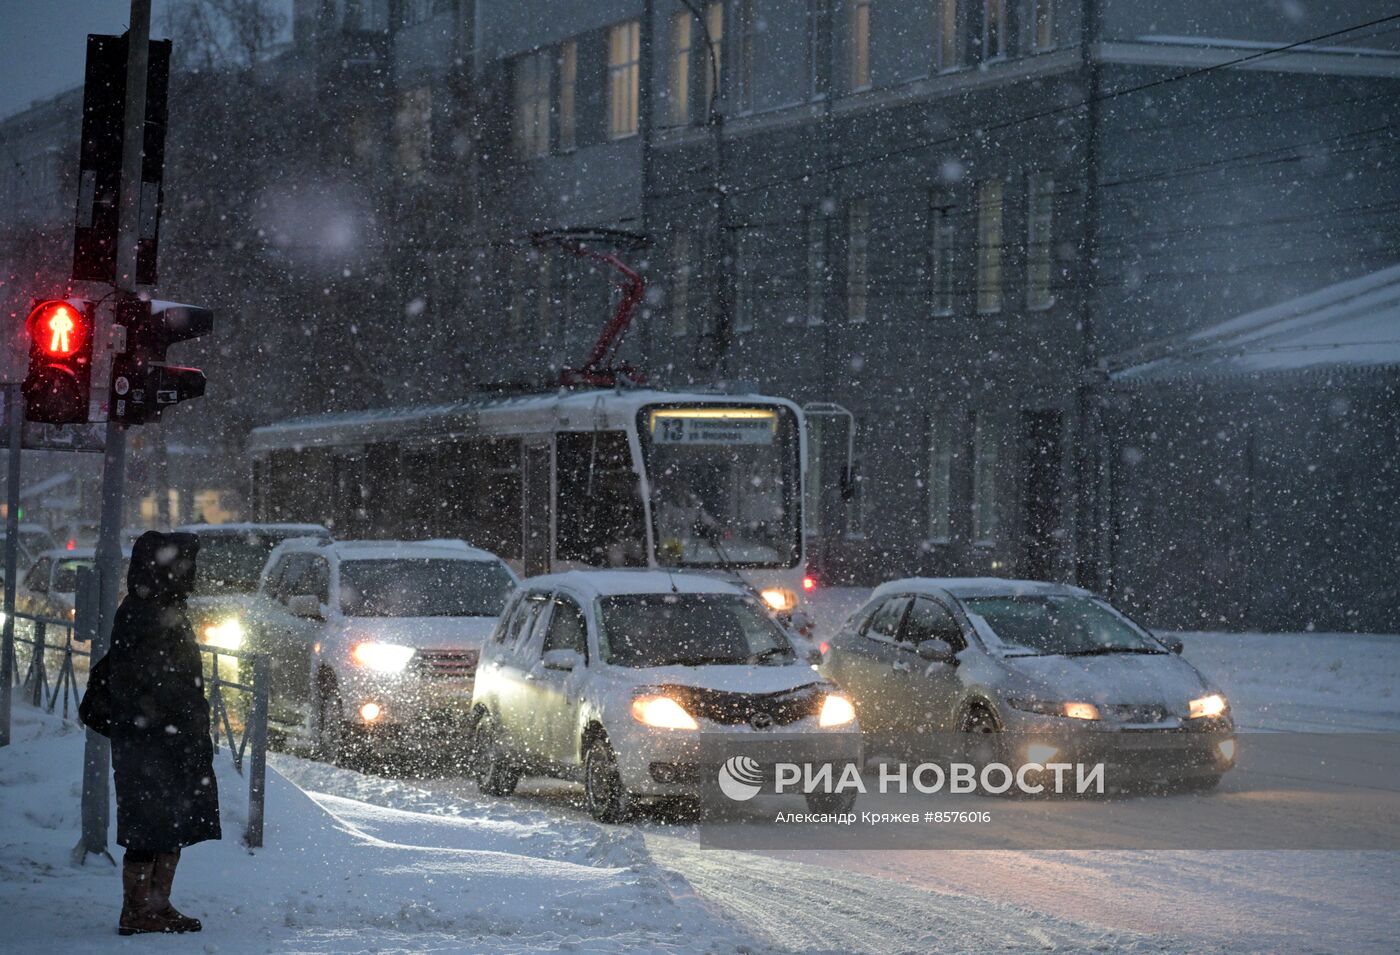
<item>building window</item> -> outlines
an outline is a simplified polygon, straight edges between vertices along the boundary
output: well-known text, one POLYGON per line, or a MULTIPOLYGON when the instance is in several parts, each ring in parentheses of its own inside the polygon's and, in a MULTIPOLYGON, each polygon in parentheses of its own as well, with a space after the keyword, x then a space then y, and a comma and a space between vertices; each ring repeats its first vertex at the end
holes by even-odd
POLYGON ((692 15, 686 10, 672 15, 670 32, 671 53, 668 82, 669 111, 670 123, 677 125, 685 125, 691 121, 690 100, 691 69, 694 22, 692 15))
POLYGON ((707 116, 717 94, 716 81, 722 82, 724 21, 725 0, 711 0, 706 9, 706 22, 709 44, 709 61, 705 66, 705 106, 707 116))
POLYGON ((996 495, 996 478, 998 451, 996 436, 988 415, 984 411, 972 414, 973 448, 973 504, 972 513, 973 537, 976 542, 990 542, 995 540, 998 529, 998 517, 996 495))
POLYGON ((941 316, 952 315, 954 307, 954 246, 955 230, 953 209, 939 193, 933 193, 930 203, 929 239, 930 243, 929 268, 931 309, 934 315, 941 316))
POLYGON ((673 235, 671 255, 671 285, 669 303, 671 333, 676 336, 684 336, 689 332, 690 280, 692 265, 690 232, 686 230, 679 230, 673 235))
POLYGON ((540 253, 538 263, 538 280, 536 326, 536 341, 543 342, 547 340, 554 325, 553 319, 557 308, 557 297, 552 256, 540 253))
POLYGON ((823 324, 828 283, 828 272, 826 248, 827 244, 826 220, 819 207, 812 205, 806 209, 806 231, 807 325, 818 326, 823 324))
POLYGON ((871 18, 871 0, 849 0, 850 6, 849 34, 850 82, 852 90, 861 90, 869 88, 871 84, 870 43, 871 18))
POLYGON ((559 79, 558 100, 558 145, 560 149, 566 151, 574 149, 577 144, 576 101, 577 83, 577 41, 570 39, 560 45, 558 60, 559 79))
POLYGON ((754 330, 756 323, 758 280, 755 274, 757 267, 755 252, 757 241, 757 233, 748 232, 739 234, 736 252, 736 296, 734 326, 735 333, 744 333, 754 330))
POLYGON ((1054 190, 1054 179, 1049 173, 1031 173, 1027 183, 1027 305, 1032 308, 1049 308, 1054 302, 1052 255, 1054 190))
POLYGON ((934 24, 935 70, 952 70, 962 65, 963 56, 958 18, 958 0, 934 0, 934 24))
POLYGON ((640 68, 640 23, 636 19, 613 27, 609 30, 608 53, 609 107, 608 134, 613 140, 637 135, 640 68))
POLYGON ((1031 15, 1032 47, 1035 52, 1044 52, 1055 48, 1054 31, 1054 0, 1031 0, 1031 15))
POLYGON ((948 416, 934 416, 929 423, 927 470, 926 481, 927 513, 927 531, 929 539, 935 542, 947 542, 951 536, 951 471, 953 452, 952 418, 948 416))
POLYGON ((1007 24, 1006 19, 1006 0, 983 0, 984 19, 982 41, 982 58, 983 62, 1006 57, 1007 24))
POLYGON ((518 58, 515 63, 514 86, 517 152, 522 159, 548 155, 550 142, 549 119, 551 58, 548 51, 541 50, 518 58))
POLYGON ((866 199, 858 199, 850 202, 848 210, 847 259, 846 289, 847 293, 847 320, 852 323, 865 322, 868 311, 868 278, 869 207, 866 199))
POLYGON ((514 249, 510 264, 510 300, 508 326, 511 334, 517 337, 523 334, 526 326, 530 295, 529 256, 518 248, 514 249))
POLYGON ((757 42, 758 16, 756 8, 756 0, 738 0, 738 39, 739 43, 736 86, 739 111, 752 111, 754 102, 753 91, 755 46, 757 42))
POLYGON ((816 99, 824 93, 823 75, 826 58, 824 53, 826 46, 826 26, 829 16, 829 0, 809 0, 807 11, 807 57, 809 92, 810 97, 816 99))
POLYGON ((420 177, 426 164, 431 144, 431 91, 428 86, 407 89, 401 94, 395 120, 397 136, 397 159, 400 170, 413 180, 420 177))
POLYGON ((977 289, 977 308, 980 313, 992 313, 1000 310, 1002 302, 1002 238, 1004 185, 1000 178, 987 179, 979 185, 977 214, 978 228, 977 289))

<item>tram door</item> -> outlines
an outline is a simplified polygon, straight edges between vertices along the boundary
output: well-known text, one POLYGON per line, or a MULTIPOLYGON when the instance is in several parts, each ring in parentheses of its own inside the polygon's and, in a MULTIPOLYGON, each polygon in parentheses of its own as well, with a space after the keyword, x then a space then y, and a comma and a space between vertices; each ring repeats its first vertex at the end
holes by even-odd
POLYGON ((539 443, 526 443, 523 450, 522 513, 522 562, 524 576, 533 576, 549 572, 551 559, 552 517, 552 445, 546 438, 539 443))

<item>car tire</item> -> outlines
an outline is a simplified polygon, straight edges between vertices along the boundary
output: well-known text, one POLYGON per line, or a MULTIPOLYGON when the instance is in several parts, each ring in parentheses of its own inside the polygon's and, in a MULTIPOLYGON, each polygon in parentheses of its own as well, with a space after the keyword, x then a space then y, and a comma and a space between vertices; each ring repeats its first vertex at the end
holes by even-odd
MULTIPOLYGON (((972 765, 980 780, 983 767, 995 763, 1006 763, 1006 745, 999 721, 989 710, 976 708, 969 711, 962 720, 960 730, 963 735, 961 750, 962 761, 972 765)), ((976 792, 987 795, 979 786, 976 792)))
POLYGON ((844 792, 822 793, 814 792, 805 794, 805 799, 808 810, 813 813, 834 814, 850 812, 855 805, 857 792, 844 792))
POLYGON ((505 750, 494 722, 489 716, 483 716, 477 725, 474 737, 474 774, 480 793, 497 797, 508 796, 514 792, 521 775, 519 768, 515 766, 505 750))
POLYGON ((606 738, 599 736, 589 744, 584 757, 584 779, 585 801, 588 810, 595 820, 607 824, 616 824, 624 821, 630 813, 631 799, 624 786, 617 765, 616 755, 606 738))

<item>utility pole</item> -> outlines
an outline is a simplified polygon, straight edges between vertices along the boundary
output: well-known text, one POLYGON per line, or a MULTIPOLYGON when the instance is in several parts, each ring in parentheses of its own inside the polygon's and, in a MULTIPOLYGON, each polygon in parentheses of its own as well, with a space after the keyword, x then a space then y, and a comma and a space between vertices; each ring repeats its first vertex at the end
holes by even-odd
MULTIPOLYGON (((115 298, 119 301, 136 293, 138 222, 141 200, 151 0, 131 0, 127 48, 127 63, 120 201, 116 250, 115 298)), ((99 623, 91 648, 94 663, 107 654, 117 606, 121 567, 121 540, 125 475, 125 426, 110 416, 106 426, 99 534, 95 557, 99 594, 99 623)), ((106 855, 110 808, 107 796, 110 770, 110 747, 108 739, 88 729, 86 735, 82 805, 82 836, 74 851, 74 860, 81 864, 89 853, 106 855)), ((104 310, 109 317, 104 362, 109 378, 116 355, 125 349, 125 329, 115 322, 116 304, 104 310)))
POLYGON ((21 452, 24 406, 20 385, 8 383, 5 387, 5 411, 8 423, 8 459, 6 533, 4 556, 4 614, 2 643, 0 643, 0 746, 8 746, 11 741, 11 709, 15 668, 14 625, 19 527, 19 485, 21 478, 21 452))

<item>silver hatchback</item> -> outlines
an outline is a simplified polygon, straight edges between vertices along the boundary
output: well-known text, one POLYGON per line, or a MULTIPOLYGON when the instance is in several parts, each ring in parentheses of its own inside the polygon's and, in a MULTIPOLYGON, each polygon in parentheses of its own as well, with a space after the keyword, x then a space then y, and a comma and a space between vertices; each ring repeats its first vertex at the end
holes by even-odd
POLYGON ((1069 586, 1016 580, 911 578, 886 583, 824 647, 821 672, 840 686, 853 701, 869 749, 934 750, 975 763, 1105 763, 1110 784, 1153 782, 1194 789, 1212 788, 1235 761, 1234 726, 1225 696, 1180 655, 1180 641, 1157 638, 1092 593, 1069 586))

